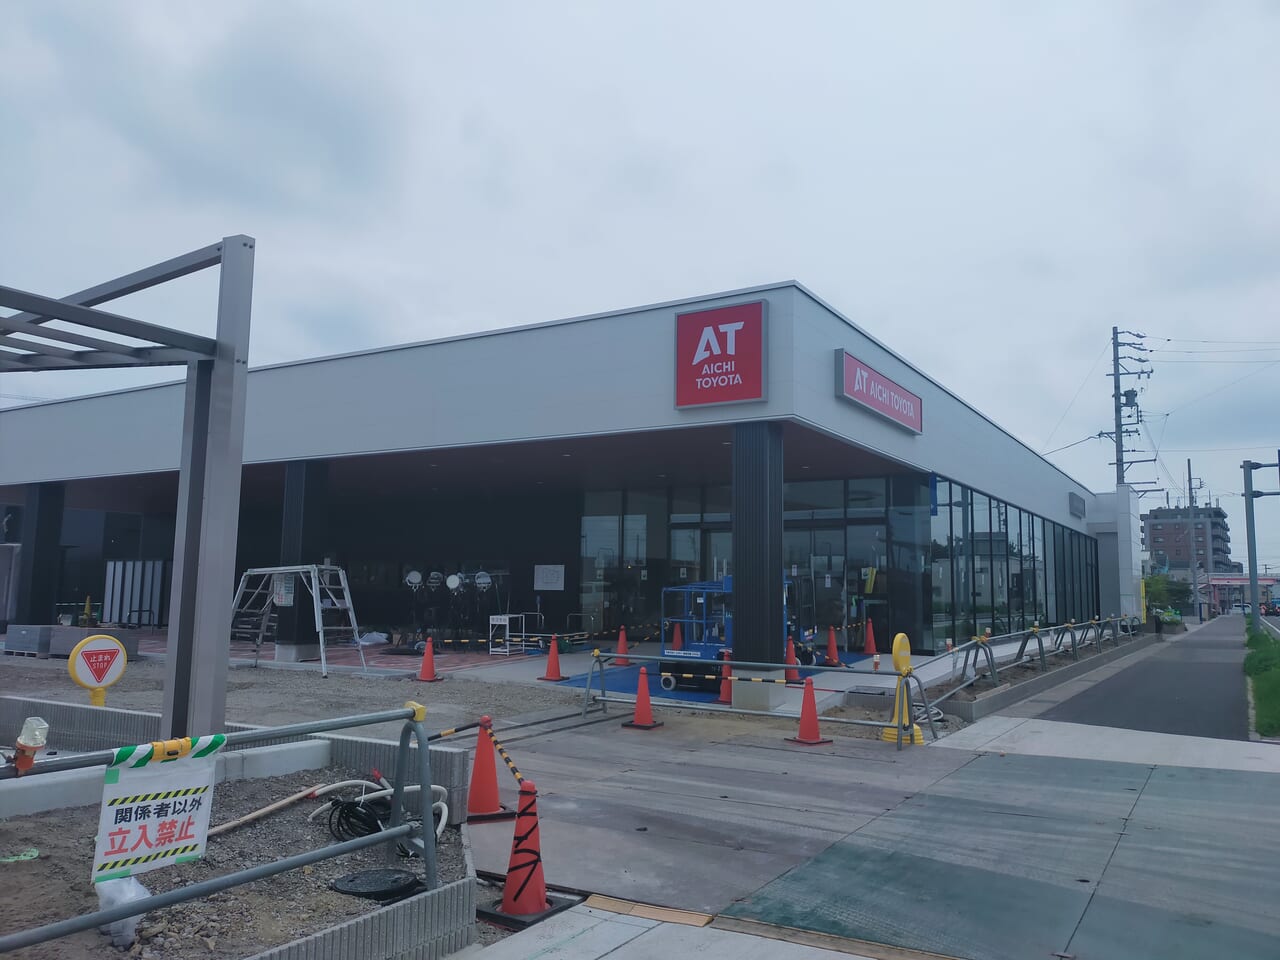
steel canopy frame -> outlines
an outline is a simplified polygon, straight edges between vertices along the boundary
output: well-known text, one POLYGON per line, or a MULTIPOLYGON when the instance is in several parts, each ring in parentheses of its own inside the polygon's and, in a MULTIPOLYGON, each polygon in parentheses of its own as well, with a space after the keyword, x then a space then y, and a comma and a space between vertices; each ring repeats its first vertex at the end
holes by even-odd
POLYGON ((0 306, 23 312, 0 317, 0 373, 186 364, 187 372, 166 665, 163 730, 168 739, 224 730, 226 691, 242 463, 247 369, 255 243, 252 237, 237 234, 212 245, 58 299, 0 286, 0 306), (99 310, 95 306, 214 266, 220 267, 216 336, 210 339, 99 310), (99 333, 93 336, 48 325, 58 320, 99 333))

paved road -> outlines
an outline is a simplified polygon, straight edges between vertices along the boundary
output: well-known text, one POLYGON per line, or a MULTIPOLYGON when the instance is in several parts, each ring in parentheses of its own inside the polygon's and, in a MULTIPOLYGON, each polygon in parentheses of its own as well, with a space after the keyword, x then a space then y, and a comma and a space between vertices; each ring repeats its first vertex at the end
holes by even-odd
POLYGON ((1242 664, 1246 650, 1243 645, 1244 617, 1234 615, 1221 617, 1184 636, 1174 635, 1157 654, 1144 658, 1041 714, 1041 719, 1172 734, 1234 740, 1248 739, 1247 698, 1242 664))

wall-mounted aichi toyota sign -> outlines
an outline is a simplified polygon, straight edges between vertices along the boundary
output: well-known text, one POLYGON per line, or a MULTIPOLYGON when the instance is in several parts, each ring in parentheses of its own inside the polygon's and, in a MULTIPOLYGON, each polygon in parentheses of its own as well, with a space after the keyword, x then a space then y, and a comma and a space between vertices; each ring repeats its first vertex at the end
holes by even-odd
POLYGON ((676 407, 680 408, 711 404, 732 403, 763 400, 765 396, 765 301, 748 303, 676 315, 676 407))
POLYGON ((835 351, 836 369, 836 395, 864 407, 917 434, 922 433, 922 403, 921 398, 841 349, 835 351))

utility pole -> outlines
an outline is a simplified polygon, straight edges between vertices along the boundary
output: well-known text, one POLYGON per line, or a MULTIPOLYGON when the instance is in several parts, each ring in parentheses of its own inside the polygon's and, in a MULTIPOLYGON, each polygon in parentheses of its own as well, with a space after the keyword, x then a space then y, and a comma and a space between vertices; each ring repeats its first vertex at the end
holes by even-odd
POLYGON ((1252 475, 1253 471, 1262 468, 1277 467, 1280 471, 1280 450, 1277 450, 1277 462, 1273 464, 1262 464, 1247 460, 1242 463, 1246 517, 1246 526, 1250 589, 1250 619, 1253 630, 1260 630, 1259 595, 1255 534, 1254 499, 1266 496, 1280 496, 1280 491, 1254 491, 1252 475))
MULTIPOLYGON (((1122 390, 1122 377, 1129 376, 1140 378, 1144 376, 1150 377, 1152 371, 1139 369, 1131 371, 1122 369, 1121 362, 1126 360, 1138 363, 1148 363, 1147 359, 1137 356, 1121 356, 1121 348, 1130 348, 1143 354, 1148 350, 1140 343, 1120 340, 1121 335, 1129 335, 1142 339, 1144 334, 1112 327, 1113 369, 1109 375, 1113 380, 1114 432, 1116 479, 1117 486, 1124 484, 1126 471, 1124 437, 1139 432, 1132 426, 1126 426, 1123 414, 1125 408, 1133 408, 1135 412, 1134 425, 1142 421, 1138 409, 1136 389, 1122 390)), ((1132 462, 1155 462, 1153 458, 1149 460, 1132 462)))
POLYGON ((1199 580, 1194 551, 1194 535, 1195 497, 1192 474, 1191 458, 1187 458, 1187 474, 1188 508, 1189 512, 1188 525, 1188 562, 1193 598, 1196 608, 1198 622, 1203 624, 1204 618, 1199 596, 1199 580))
POLYGON ((1113 371, 1112 375, 1114 383, 1113 399, 1114 403, 1114 430, 1116 482, 1118 487, 1124 483, 1125 477, 1121 387, 1120 356, 1120 337, 1118 327, 1113 326, 1112 335, 1113 357, 1113 371))
POLYGON ((1206 488, 1206 514, 1205 518, 1208 567, 1206 578, 1206 591, 1210 614, 1216 608, 1221 612, 1223 608, 1218 592, 1213 583, 1213 576, 1216 571, 1214 556, 1214 537, 1213 528, 1215 519, 1212 493, 1211 488, 1206 488))

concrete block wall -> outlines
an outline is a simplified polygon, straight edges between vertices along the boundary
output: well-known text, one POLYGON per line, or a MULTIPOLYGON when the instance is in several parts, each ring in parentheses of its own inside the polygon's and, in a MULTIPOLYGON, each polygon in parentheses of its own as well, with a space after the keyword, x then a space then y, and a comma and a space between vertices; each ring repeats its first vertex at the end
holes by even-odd
POLYGON ((330 929, 256 955, 250 960, 342 960, 359 957, 380 958, 387 960, 437 960, 464 948, 474 941, 476 890, 475 877, 467 877, 343 923, 330 929))

